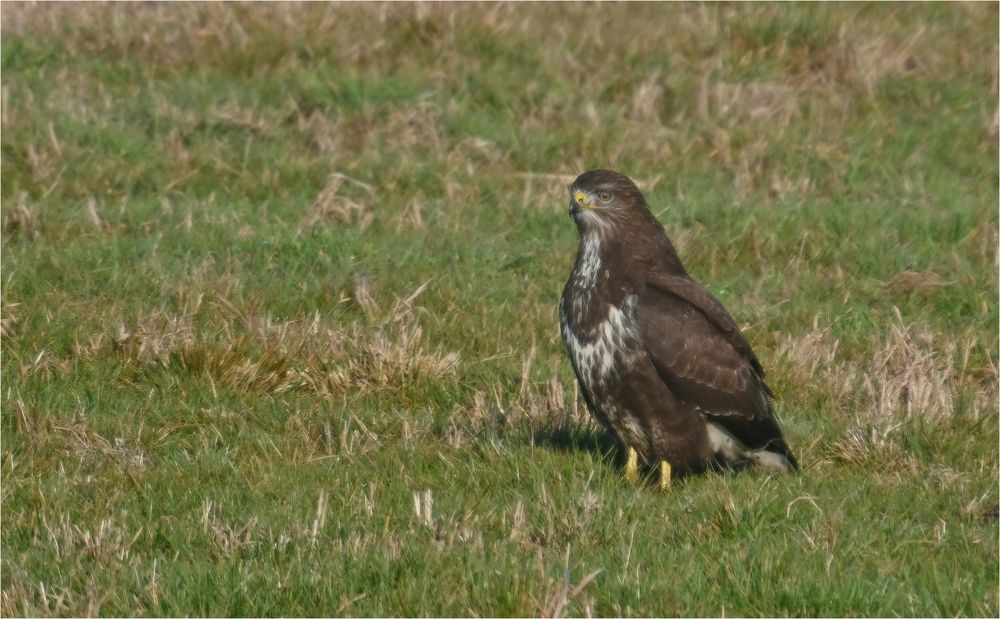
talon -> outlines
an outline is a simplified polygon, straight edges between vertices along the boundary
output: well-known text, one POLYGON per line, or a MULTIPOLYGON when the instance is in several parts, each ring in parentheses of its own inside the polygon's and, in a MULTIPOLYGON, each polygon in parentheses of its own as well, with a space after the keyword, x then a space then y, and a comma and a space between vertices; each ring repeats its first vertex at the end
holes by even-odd
POLYGON ((634 448, 628 447, 628 457, 625 469, 625 479, 631 483, 636 483, 639 479, 638 454, 634 448))
POLYGON ((672 477, 672 467, 666 460, 660 460, 660 481, 659 486, 661 490, 665 490, 671 485, 672 477))

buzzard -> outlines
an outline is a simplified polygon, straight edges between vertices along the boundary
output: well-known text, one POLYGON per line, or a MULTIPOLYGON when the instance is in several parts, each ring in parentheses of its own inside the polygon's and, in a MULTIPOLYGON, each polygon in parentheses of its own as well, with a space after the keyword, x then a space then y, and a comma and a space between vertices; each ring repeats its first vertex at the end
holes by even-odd
POLYGON ((690 472, 713 466, 740 468, 750 464, 783 471, 797 471, 798 465, 782 435, 771 404, 773 395, 764 381, 764 370, 731 316, 717 299, 691 278, 636 185, 625 175, 607 170, 591 170, 579 176, 570 188, 570 213, 581 236, 576 260, 560 301, 560 329, 589 411, 627 451, 626 478, 638 480, 640 459, 649 466, 659 465, 661 488, 670 484, 672 472, 690 472))

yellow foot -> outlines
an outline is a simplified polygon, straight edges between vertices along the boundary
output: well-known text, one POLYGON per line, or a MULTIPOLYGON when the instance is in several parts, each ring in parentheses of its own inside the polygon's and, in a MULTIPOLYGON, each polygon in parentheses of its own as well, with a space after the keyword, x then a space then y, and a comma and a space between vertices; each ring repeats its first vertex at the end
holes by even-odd
POLYGON ((659 484, 660 490, 665 490, 671 485, 672 477, 672 469, 670 464, 664 460, 660 460, 660 480, 659 484))
POLYGON ((638 454, 635 449, 628 447, 628 457, 625 469, 625 479, 631 483, 636 483, 639 479, 638 454))

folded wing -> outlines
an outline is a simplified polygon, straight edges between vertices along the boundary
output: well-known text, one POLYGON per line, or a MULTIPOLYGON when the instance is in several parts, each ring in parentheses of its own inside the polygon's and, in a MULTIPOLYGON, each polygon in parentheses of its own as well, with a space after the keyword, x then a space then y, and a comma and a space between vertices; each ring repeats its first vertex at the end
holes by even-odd
POLYGON ((785 457, 793 468, 798 468, 773 415, 770 391, 764 382, 761 365, 730 315, 710 293, 688 277, 650 273, 639 303, 639 318, 644 345, 660 377, 677 398, 706 415, 706 420, 715 424, 749 449, 773 451, 785 457))

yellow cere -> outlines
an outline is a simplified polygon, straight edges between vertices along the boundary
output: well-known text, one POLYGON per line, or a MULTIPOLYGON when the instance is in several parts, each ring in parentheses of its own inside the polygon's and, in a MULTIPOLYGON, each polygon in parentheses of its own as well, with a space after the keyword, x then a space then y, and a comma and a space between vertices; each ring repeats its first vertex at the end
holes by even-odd
POLYGON ((589 206, 586 201, 586 197, 584 192, 580 191, 575 191, 574 198, 577 203, 583 206, 589 206))

